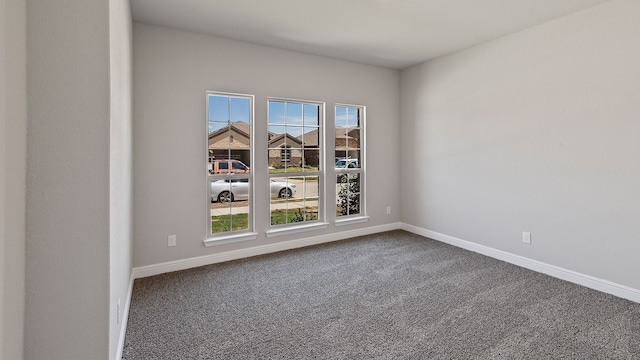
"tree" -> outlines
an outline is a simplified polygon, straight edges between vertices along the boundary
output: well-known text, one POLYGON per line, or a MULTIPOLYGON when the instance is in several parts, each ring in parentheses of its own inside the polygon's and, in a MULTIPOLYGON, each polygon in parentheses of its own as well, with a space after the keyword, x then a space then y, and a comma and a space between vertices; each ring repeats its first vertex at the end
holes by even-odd
POLYGON ((340 174, 338 177, 340 185, 340 189, 338 193, 338 212, 340 216, 355 214, 360 214, 360 174, 340 174))

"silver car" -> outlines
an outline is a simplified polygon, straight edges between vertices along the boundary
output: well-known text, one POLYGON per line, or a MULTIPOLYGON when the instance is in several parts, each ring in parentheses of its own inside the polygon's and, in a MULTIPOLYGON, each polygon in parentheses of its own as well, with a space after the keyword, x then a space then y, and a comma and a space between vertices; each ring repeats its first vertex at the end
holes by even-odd
MULTIPOLYGON (((248 199, 249 189, 249 179, 243 178, 245 179, 223 179, 215 181, 211 181, 211 202, 227 202, 239 200, 244 200, 248 199)), ((271 198, 286 198, 293 197, 296 193, 296 185, 290 182, 286 182, 271 180, 270 185, 270 190, 271 198)))

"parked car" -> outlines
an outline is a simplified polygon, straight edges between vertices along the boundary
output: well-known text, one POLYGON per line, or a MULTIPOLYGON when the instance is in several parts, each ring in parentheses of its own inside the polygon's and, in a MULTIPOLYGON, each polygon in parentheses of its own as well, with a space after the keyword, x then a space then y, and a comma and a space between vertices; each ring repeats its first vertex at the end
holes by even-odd
POLYGON ((360 168, 359 164, 358 159, 353 159, 341 158, 343 159, 338 159, 335 164, 335 168, 337 169, 350 168, 360 168))
MULTIPOLYGON (((249 191, 249 179, 223 179, 211 182, 211 202, 230 202, 238 200, 244 200, 248 199, 249 191)), ((270 194, 271 198, 287 198, 295 196, 296 192, 296 185, 290 182, 286 182, 271 180, 270 185, 270 194)))
MULTIPOLYGON (((351 169, 360 168, 358 159, 354 159, 342 158, 337 160, 335 164, 335 168, 336 170, 347 169, 351 169)), ((344 173, 340 174, 338 174, 337 179, 337 181, 343 183, 347 182, 348 178, 348 174, 344 173)))
POLYGON ((209 169, 209 173, 212 175, 216 174, 239 173, 250 173, 250 168, 239 160, 221 159, 223 160, 213 160, 209 169))

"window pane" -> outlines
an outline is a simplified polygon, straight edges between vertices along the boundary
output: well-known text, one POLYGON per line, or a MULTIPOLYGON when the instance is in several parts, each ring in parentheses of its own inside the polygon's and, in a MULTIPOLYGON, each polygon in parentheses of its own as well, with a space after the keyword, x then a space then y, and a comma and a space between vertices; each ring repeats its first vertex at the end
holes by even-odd
POLYGON ((287 201, 273 201, 272 199, 270 206, 270 225, 277 225, 286 224, 289 222, 288 215, 287 201))
POLYGON ((248 98, 231 97, 230 102, 230 116, 229 118, 230 122, 240 122, 244 123, 249 124, 250 112, 250 102, 248 98))
POLYGON ((302 138, 303 128, 298 126, 291 126, 287 125, 286 128, 287 137, 287 141, 289 142, 292 147, 301 147, 302 142, 302 138))
POLYGON ((309 216, 305 208, 305 204, 304 200, 289 200, 288 222, 292 223, 299 222, 303 222, 308 220, 312 220, 312 216, 309 216))
POLYGON ((271 202, 270 206, 271 218, 271 225, 276 225, 307 221, 318 220, 318 197, 319 189, 318 176, 306 176, 304 177, 280 177, 272 178, 271 183, 271 202))
POLYGON ((303 150, 300 148, 291 148, 290 155, 290 160, 288 164, 288 168, 287 171, 290 172, 298 172, 302 171, 302 168, 303 150))
POLYGON ((217 233, 238 230, 245 230, 249 228, 248 216, 249 212, 249 208, 247 203, 245 200, 245 204, 236 204, 234 203, 227 206, 215 204, 212 204, 211 215, 211 228, 213 234, 217 233))
MULTIPOLYGON (((269 141, 277 139, 277 138, 282 136, 286 131, 284 126, 270 126, 272 125, 268 126, 269 137, 268 139, 269 141)), ((269 147, 274 147, 270 145, 269 147)))
POLYGON ((349 150, 347 153, 347 158, 345 159, 346 163, 346 168, 349 169, 356 169, 361 167, 360 155, 360 151, 358 150, 349 150))
POLYGON ((360 129, 358 128, 348 128, 345 136, 346 140, 346 149, 352 150, 361 148, 360 147, 360 129))
POLYGON ((269 124, 285 124, 285 103, 278 101, 268 101, 268 120, 269 124))
POLYGON ((211 180, 211 203, 212 233, 227 231, 248 229, 248 217, 249 209, 248 202, 250 181, 247 177, 242 179, 230 179, 211 180))
MULTIPOLYGON (((337 127, 335 130, 335 145, 336 151, 340 151, 344 152, 346 150, 347 146, 347 129, 343 127, 337 127)), ((336 154, 336 157, 344 157, 344 153, 341 154, 343 155, 340 155, 336 154)))
POLYGON ((303 129, 303 136, 301 136, 302 144, 304 148, 319 148, 319 127, 313 127, 305 126, 303 129))
POLYGON ((343 128, 347 126, 347 108, 343 106, 336 106, 335 123, 336 128, 343 128))
POLYGON ((229 121, 229 97, 227 96, 209 95, 208 100, 209 100, 208 109, 208 121, 229 121))
POLYGON ((361 185, 360 178, 360 173, 354 174, 338 174, 336 178, 337 190, 336 215, 340 216, 360 214, 360 189, 361 185))
POLYGON ((303 149, 303 171, 310 172, 317 172, 319 169, 320 156, 320 152, 318 148, 314 149, 303 149))
POLYGON ((289 200, 285 202, 281 201, 271 201, 271 225, 277 225, 318 220, 317 199, 314 206, 314 201, 306 201, 303 199, 296 199, 294 200, 289 200))
POLYGON ((359 126, 359 123, 358 108, 350 107, 348 108, 347 109, 347 122, 346 126, 349 127, 355 127, 359 126))
POLYGON ((268 149, 268 165, 269 173, 275 173, 284 172, 284 164, 281 159, 282 155, 281 148, 275 149, 268 149))
POLYGON ((307 126, 316 126, 316 128, 319 124, 319 105, 313 104, 304 104, 304 109, 303 107, 304 115, 304 125, 307 126))
POLYGON ((286 115, 285 123, 288 125, 303 125, 302 112, 303 107, 301 103, 296 103, 287 102, 285 105, 285 117, 286 115))
MULTIPOLYGON (((302 197, 308 200, 317 200, 319 193, 319 185, 318 176, 306 176, 302 178, 304 179, 301 197, 302 197)), ((316 205, 317 207, 317 202, 316 205)))
POLYGON ((335 166, 336 170, 349 169, 355 169, 360 168, 359 151, 347 151, 347 157, 339 158, 336 161, 335 166))
POLYGON ((222 149, 229 150, 229 141, 230 133, 229 128, 226 123, 225 126, 216 131, 209 134, 208 139, 209 148, 214 149, 222 149))
POLYGON ((285 200, 297 196, 298 190, 298 184, 292 180, 285 177, 276 177, 271 179, 270 184, 270 195, 272 199, 283 199, 285 200))
POLYGON ((208 132, 211 133, 218 131, 223 128, 225 128, 228 126, 228 122, 219 122, 209 121, 208 124, 208 132))

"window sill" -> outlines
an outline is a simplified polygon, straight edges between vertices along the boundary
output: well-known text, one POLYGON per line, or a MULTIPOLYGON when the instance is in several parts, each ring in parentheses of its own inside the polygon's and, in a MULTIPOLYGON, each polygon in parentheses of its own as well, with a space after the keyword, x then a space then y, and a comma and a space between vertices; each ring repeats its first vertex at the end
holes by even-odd
POLYGON ((354 217, 343 219, 341 219, 335 220, 335 226, 342 226, 354 224, 367 222, 369 220, 369 216, 356 216, 358 217, 354 217))
POLYGON ((259 234, 252 232, 249 233, 245 233, 215 237, 205 239, 204 242, 205 247, 210 247, 212 246, 226 244, 238 242, 251 240, 255 240, 259 234))
POLYGON ((267 231, 266 234, 267 238, 291 234, 327 228, 329 224, 324 222, 315 223, 311 224, 290 226, 285 228, 272 229, 267 231))

